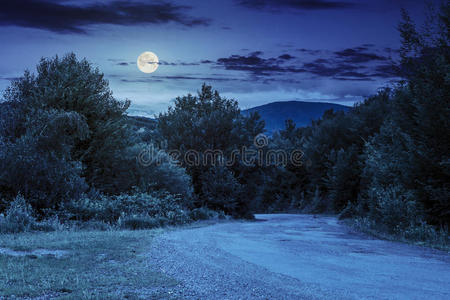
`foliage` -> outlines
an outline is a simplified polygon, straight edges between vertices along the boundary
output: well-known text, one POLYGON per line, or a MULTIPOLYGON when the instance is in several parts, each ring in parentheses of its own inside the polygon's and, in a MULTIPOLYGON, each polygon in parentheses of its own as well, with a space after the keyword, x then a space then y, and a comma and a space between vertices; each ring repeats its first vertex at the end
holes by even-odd
POLYGON ((213 210, 209 209, 205 207, 199 207, 201 208, 196 208, 191 210, 189 215, 192 220, 196 221, 201 220, 205 220, 219 218, 225 218, 225 216, 223 212, 217 212, 213 210))
POLYGON ((356 217, 381 231, 398 236, 414 238, 421 236, 430 240, 438 228, 447 228, 450 224, 450 166, 449 162, 450 136, 449 132, 450 108, 449 98, 450 92, 449 38, 448 31, 450 9, 448 4, 443 4, 441 11, 419 32, 406 12, 399 28, 402 39, 401 58, 398 69, 403 78, 394 88, 381 90, 378 94, 369 98, 346 113, 329 111, 307 128, 297 129, 290 121, 275 139, 280 147, 291 150, 293 144, 304 151, 305 173, 299 173, 296 179, 292 170, 280 169, 269 175, 269 179, 281 188, 279 192, 272 188, 269 192, 274 194, 264 207, 285 207, 291 197, 298 197, 307 204, 299 205, 307 211, 319 212, 325 211, 330 207, 343 218, 356 217), (298 189, 291 189, 284 186, 290 179, 298 189), (280 176, 287 171, 290 176, 280 176), (299 197, 299 191, 303 192, 305 196, 299 197))
POLYGON ((105 222, 111 224, 116 224, 120 219, 123 225, 126 220, 153 218, 157 220, 163 225, 185 224, 190 220, 188 212, 182 205, 182 199, 169 193, 165 192, 141 193, 136 192, 130 195, 125 194, 114 196, 99 195, 93 198, 84 197, 68 204, 63 208, 62 212, 66 214, 64 219, 71 219, 84 221, 93 220, 105 222))
POLYGON ((225 167, 217 166, 215 167, 211 167, 209 171, 203 174, 200 178, 202 185, 202 198, 204 202, 203 205, 211 209, 219 211, 223 211, 227 214, 231 215, 240 216, 238 214, 246 204, 244 200, 243 188, 235 178, 231 171, 230 171, 225 167))
MULTIPOLYGON (((78 60, 73 53, 60 58, 42 59, 38 65, 36 75, 26 72, 23 77, 11 83, 4 96, 5 100, 0 106, 0 193, 5 200, 0 203, 0 211, 5 210, 8 204, 19 192, 23 194, 38 214, 43 215, 49 210, 59 210, 70 201, 78 201, 86 191, 95 189, 105 194, 115 195, 139 190, 144 192, 165 191, 182 196, 186 204, 191 201, 192 193, 191 181, 185 170, 175 164, 166 153, 155 149, 151 154, 161 163, 144 166, 137 161, 140 152, 145 149, 142 137, 130 129, 143 124, 142 119, 135 119, 134 123, 124 115, 129 103, 115 100, 103 75, 86 60, 78 60)), ((156 122, 144 124, 149 129, 156 122)))
POLYGON ((15 233, 28 231, 32 229, 36 221, 33 215, 33 212, 30 205, 27 202, 23 196, 19 194, 10 204, 9 208, 7 209, 5 218, 0 216, 0 233, 15 233))
POLYGON ((151 229, 160 227, 162 225, 159 219, 152 217, 147 216, 149 215, 132 215, 130 216, 124 216, 119 218, 118 223, 119 227, 123 229, 139 230, 146 229, 151 229))
POLYGON ((127 149, 127 158, 129 162, 128 167, 132 175, 128 177, 130 181, 128 189, 135 187, 144 192, 149 192, 154 190, 167 191, 175 195, 182 195, 185 206, 190 206, 193 196, 193 191, 191 177, 186 173, 186 169, 180 166, 178 162, 165 151, 157 148, 154 144, 149 144, 139 143, 127 149))
POLYGON ((81 176, 81 164, 70 160, 69 145, 72 141, 69 137, 64 141, 64 136, 59 133, 69 130, 83 131, 84 128, 77 128, 82 122, 77 115, 66 113, 41 113, 42 124, 31 124, 24 135, 12 141, 4 142, 0 150, 0 191, 3 197, 11 199, 20 192, 29 200, 31 205, 40 212, 48 208, 58 208, 60 203, 79 196, 86 190, 87 186, 81 176))
POLYGON ((162 138, 167 144, 167 150, 176 150, 179 154, 177 158, 183 167, 184 165, 192 179, 194 191, 199 198, 197 206, 207 206, 214 209, 219 209, 236 216, 248 214, 248 205, 238 197, 240 186, 236 179, 240 173, 245 172, 239 162, 234 161, 233 171, 228 171, 223 168, 216 169, 215 165, 220 161, 224 162, 237 159, 232 154, 233 150, 240 150, 244 146, 249 147, 252 143, 255 136, 263 131, 264 124, 256 113, 246 117, 241 115, 236 101, 221 97, 217 91, 213 91, 211 86, 203 85, 197 96, 189 95, 176 98, 174 106, 169 108, 167 112, 159 115, 158 122, 158 130, 162 138), (188 163, 185 153, 195 153, 196 162, 188 163), (206 151, 219 151, 218 157, 207 158, 206 151), (212 180, 222 183, 223 188, 212 180), (225 178, 220 178, 219 174, 224 174, 225 178), (230 191, 236 186, 237 191, 230 191))
MULTIPOLYGON (((121 151, 129 142, 124 120, 124 113, 129 105, 129 101, 122 102, 114 99, 107 82, 101 73, 85 60, 78 60, 73 53, 60 58, 42 59, 37 67, 37 74, 34 75, 26 71, 23 77, 13 82, 4 95, 5 99, 15 111, 21 112, 23 116, 15 116, 6 122, 6 129, 1 130, 11 139, 19 138, 24 135, 30 135, 35 137, 46 133, 50 136, 39 137, 43 145, 52 147, 61 144, 65 146, 64 152, 66 160, 81 161, 83 165, 82 176, 88 184, 106 192, 112 193, 117 192, 117 174, 115 165, 120 159, 121 151), (30 128, 37 128, 36 132, 26 132, 30 128)), ((58 156, 61 149, 45 149, 47 151, 54 150, 58 156)))

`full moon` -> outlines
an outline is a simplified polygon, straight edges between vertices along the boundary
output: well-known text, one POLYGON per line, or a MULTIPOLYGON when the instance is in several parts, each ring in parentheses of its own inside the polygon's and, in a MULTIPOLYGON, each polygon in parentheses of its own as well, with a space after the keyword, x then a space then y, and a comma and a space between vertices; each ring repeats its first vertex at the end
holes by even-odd
POLYGON ((137 65, 140 71, 141 71, 145 73, 151 73, 155 72, 158 67, 159 61, 159 60, 155 53, 147 51, 148 52, 144 52, 138 57, 137 61, 137 65))

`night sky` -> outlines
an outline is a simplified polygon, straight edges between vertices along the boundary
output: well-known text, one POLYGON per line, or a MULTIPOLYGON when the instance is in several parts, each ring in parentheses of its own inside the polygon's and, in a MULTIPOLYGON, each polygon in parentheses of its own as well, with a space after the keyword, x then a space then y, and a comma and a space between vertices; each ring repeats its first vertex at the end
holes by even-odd
POLYGON ((397 29, 402 7, 408 10, 414 20, 422 21, 426 1, 412 0, 335 0, 220 0, 170 1, 88 1, 12 0, 2 1, 0 9, 1 60, 0 69, 0 90, 5 90, 11 79, 19 77, 25 69, 34 70, 40 58, 75 52, 79 58, 85 57, 104 72, 116 97, 132 100, 131 114, 149 115, 165 110, 175 97, 196 92, 203 82, 210 84, 224 95, 238 100, 242 109, 274 101, 293 100, 324 101, 350 105, 376 92, 378 88, 392 84, 397 79, 392 65, 398 58, 400 39, 397 29), (151 51, 159 55, 160 65, 156 72, 149 74, 141 73, 136 66, 136 59, 143 51, 151 51))

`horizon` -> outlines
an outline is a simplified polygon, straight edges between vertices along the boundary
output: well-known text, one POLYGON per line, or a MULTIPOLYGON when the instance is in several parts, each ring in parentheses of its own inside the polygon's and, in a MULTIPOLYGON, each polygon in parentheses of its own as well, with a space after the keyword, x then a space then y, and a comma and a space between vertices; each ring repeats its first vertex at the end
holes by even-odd
POLYGON ((306 1, 237 0, 204 2, 162 1, 153 2, 131 1, 127 3, 116 1, 83 1, 22 0, 2 5, 0 11, 3 18, 0 24, 2 38, 11 42, 0 50, 3 60, 0 69, 0 90, 4 91, 12 79, 22 76, 25 68, 33 72, 41 57, 52 57, 73 52, 80 58, 85 58, 99 68, 105 75, 115 96, 120 100, 129 99, 133 102, 129 113, 138 112, 142 115, 153 115, 166 110, 176 97, 196 92, 205 83, 213 86, 222 96, 235 99, 243 110, 273 102, 286 101, 326 102, 351 106, 374 94, 380 87, 393 86, 398 78, 392 66, 398 59, 400 40, 396 27, 400 19, 400 8, 406 9, 415 20, 423 21, 424 1, 356 1, 352 0, 332 1, 319 0, 306 1), (141 73, 136 65, 137 56, 146 51, 152 51, 159 57, 158 70, 149 74, 141 73), (24 11, 22 7, 28 7, 31 11, 24 11))

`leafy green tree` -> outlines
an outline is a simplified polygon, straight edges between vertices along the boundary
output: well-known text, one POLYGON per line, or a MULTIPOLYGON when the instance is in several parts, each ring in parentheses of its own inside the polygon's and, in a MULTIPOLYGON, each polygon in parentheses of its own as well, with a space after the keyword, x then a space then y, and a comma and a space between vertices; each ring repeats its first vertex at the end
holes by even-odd
MULTIPOLYGON (((34 75, 27 71, 19 80, 13 82, 5 93, 4 98, 14 106, 20 106, 18 110, 26 116, 32 116, 41 110, 49 111, 53 110, 63 113, 76 113, 86 124, 89 133, 82 138, 75 138, 71 150, 71 160, 83 162, 82 175, 89 185, 106 192, 113 193, 120 192, 120 179, 124 172, 118 172, 117 164, 121 159, 124 148, 130 144, 129 133, 126 127, 124 116, 125 112, 129 105, 129 101, 119 101, 114 98, 106 80, 101 72, 96 69, 86 60, 78 60, 72 52, 62 58, 56 57, 49 59, 42 58, 37 67, 37 74, 34 75)), ((26 131, 24 123, 20 116, 16 116, 18 123, 13 126, 14 136, 19 136, 26 131)), ((64 136, 70 136, 71 132, 65 132, 64 136)))
MULTIPOLYGON (((24 127, 27 128, 24 134, 12 140, 4 136, 0 149, 0 194, 7 200, 0 209, 4 210, 9 200, 13 199, 18 193, 22 193, 39 213, 43 213, 47 209, 58 209, 62 202, 78 198, 88 188, 85 182, 81 177, 81 164, 71 160, 70 151, 76 140, 84 140, 88 135, 87 125, 81 116, 73 112, 48 111, 38 110, 32 117, 28 116, 24 127)), ((7 105, 2 105, 2 110, 6 110, 7 105)))
MULTIPOLYGON (((235 178, 239 178, 239 174, 243 173, 238 155, 233 154, 233 150, 240 150, 243 146, 250 147, 255 136, 263 131, 264 124, 256 113, 248 117, 241 115, 237 101, 221 97, 217 91, 213 91, 212 87, 204 84, 196 97, 190 94, 186 96, 176 98, 174 106, 170 107, 167 112, 159 115, 158 122, 158 129, 162 137, 166 141, 168 150, 177 150, 179 154, 177 158, 186 169, 192 178, 195 193, 200 196, 200 207, 206 199, 213 199, 209 196, 205 196, 202 179, 206 173, 219 176, 217 172, 211 170, 219 161, 226 162, 232 160, 237 163, 231 167, 235 178), (193 153, 197 161, 188 163, 189 153, 193 153), (212 156, 210 150, 217 154, 212 156)), ((218 208, 216 204, 211 204, 211 208, 218 208)), ((235 211, 241 211, 240 207, 235 207, 235 211)), ((220 177, 215 179, 219 181, 220 177)))

